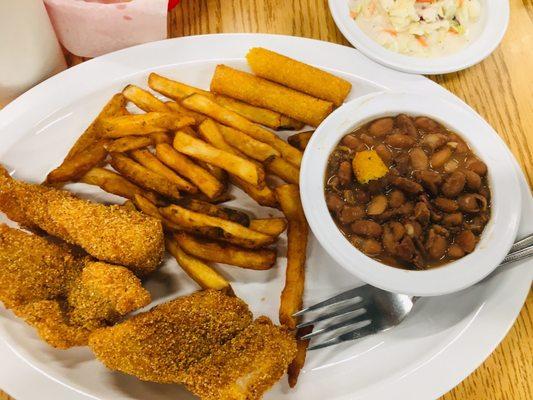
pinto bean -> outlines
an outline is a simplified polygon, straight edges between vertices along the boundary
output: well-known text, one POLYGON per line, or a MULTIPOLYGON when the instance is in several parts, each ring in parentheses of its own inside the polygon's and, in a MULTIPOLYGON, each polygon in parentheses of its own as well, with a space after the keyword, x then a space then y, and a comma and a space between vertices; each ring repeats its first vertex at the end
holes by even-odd
POLYGON ((343 207, 344 203, 342 199, 338 195, 334 193, 329 192, 327 193, 326 194, 326 203, 329 210, 333 212, 338 212, 343 207))
POLYGON ((394 126, 394 122, 393 118, 382 118, 373 122, 368 128, 369 134, 375 137, 381 137, 391 132, 394 126))
POLYGON ((466 180, 466 187, 471 190, 477 191, 481 186, 482 183, 481 178, 478 174, 470 170, 465 169, 463 172, 465 174, 466 180))
POLYGON ((360 204, 367 204, 370 199, 370 195, 365 191, 361 189, 357 188, 353 190, 353 191, 356 202, 360 204))
POLYGON ((440 129, 440 128, 439 124, 435 121, 427 117, 416 117, 414 121, 415 126, 423 130, 428 132, 432 132, 440 129))
POLYGON ((432 195, 436 196, 439 191, 439 187, 442 183, 442 179, 441 175, 433 171, 417 171, 415 175, 422 184, 432 195))
POLYGON ((429 164, 428 157, 424 151, 424 150, 418 147, 414 147, 409 153, 411 164, 414 170, 425 170, 427 169, 429 164))
POLYGON ((408 153, 404 152, 401 152, 395 156, 394 160, 395 164, 395 168, 401 176, 402 175, 407 175, 410 171, 410 158, 408 153))
POLYGON ((457 226, 461 225, 463 221, 463 217, 462 213, 458 212, 455 213, 445 214, 442 219, 442 221, 441 221, 443 225, 448 227, 457 226))
POLYGON ((393 221, 389 223, 393 236, 396 241, 399 241, 405 234, 405 228, 401 223, 396 221, 393 221))
POLYGON ((358 205, 354 206, 350 205, 344 205, 341 210, 339 214, 339 221, 343 224, 349 224, 357 220, 365 217, 365 212, 363 207, 358 205))
POLYGON ((423 202, 419 202, 415 205, 414 212, 414 218, 424 226, 428 224, 430 219, 430 211, 426 204, 423 202))
POLYGON ((412 239, 408 236, 405 236, 396 247, 396 255, 400 258, 406 261, 410 260, 414 257, 416 249, 412 239))
POLYGON ((456 201, 447 198, 441 197, 437 197, 433 202, 436 207, 443 211, 448 212, 452 212, 456 211, 459 207, 456 201))
POLYGON ((408 236, 417 238, 418 237, 422 234, 422 226, 416 221, 410 221, 405 224, 405 229, 406 233, 408 236))
POLYGON ((430 238, 428 239, 427 248, 429 257, 435 260, 441 259, 445 254, 446 250, 448 246, 448 242, 445 237, 435 233, 431 236, 432 230, 430 232, 430 238))
POLYGON ((415 144, 416 140, 411 136, 399 133, 395 133, 390 135, 385 138, 385 143, 392 147, 404 149, 412 147, 415 144))
POLYGON ((371 238, 363 239, 360 245, 360 250, 364 252, 366 254, 370 256, 374 256, 380 254, 382 250, 382 247, 380 242, 376 240, 371 238))
POLYGON ((461 196, 460 196, 458 200, 459 208, 463 211, 472 213, 476 213, 481 211, 485 211, 487 208, 487 202, 486 198, 479 194, 466 194, 461 196))
POLYGON ((372 146, 375 144, 374 139, 370 136, 364 133, 361 133, 359 137, 362 142, 368 146, 372 146))
POLYGON ((341 139, 341 144, 353 150, 355 150, 361 142, 356 136, 352 134, 347 134, 349 135, 344 136, 342 140, 341 139))
POLYGON ((421 185, 409 179, 401 177, 396 177, 392 179, 392 184, 398 187, 404 191, 411 194, 415 194, 419 193, 423 191, 423 189, 421 185))
POLYGON ((378 144, 374 149, 385 164, 389 164, 392 160, 393 156, 392 152, 388 149, 388 147, 382 144, 378 144))
POLYGON ((412 202, 407 202, 396 209, 397 213, 403 215, 408 215, 412 213, 414 209, 414 203, 412 202))
POLYGON ((385 195, 375 195, 370 202, 367 207, 367 214, 370 215, 378 215, 383 213, 386 209, 388 205, 387 199, 385 195))
POLYGON ((463 228, 470 230, 474 233, 477 234, 481 234, 485 226, 489 219, 489 215, 487 214, 482 213, 482 214, 477 215, 469 222, 463 224, 463 228))
POLYGON ((447 143, 448 139, 445 134, 435 133, 431 133, 433 134, 428 134, 423 137, 420 143, 422 146, 427 148, 432 151, 434 151, 438 149, 447 143))
POLYGON ((466 254, 465 253, 462 248, 458 245, 456 244, 452 244, 448 249, 448 256, 454 259, 457 259, 462 257, 466 254))
POLYGON ((475 248, 476 244, 476 238, 472 231, 468 230, 464 230, 459 233, 455 238, 455 243, 461 247, 461 249, 467 253, 471 253, 475 248))
POLYGON ((447 197, 452 198, 458 196, 463 190, 465 185, 466 179, 464 174, 460 171, 456 171, 446 178, 445 181, 441 187, 442 193, 447 197))
POLYGON ((404 114, 399 114, 395 119, 395 124, 406 134, 410 136, 415 138, 418 137, 418 132, 416 127, 412 119, 408 116, 404 114))
POLYGON ((351 182, 352 178, 352 167, 349 161, 344 161, 340 163, 339 168, 337 175, 339 177, 341 185, 347 185, 351 182))
POLYGON ((474 172, 480 176, 485 176, 487 172, 487 168, 486 164, 482 161, 476 158, 473 158, 468 160, 466 164, 466 168, 474 172))
POLYGON ((399 207, 406 202, 404 193, 401 190, 395 189, 389 193, 389 198, 388 202, 390 206, 390 207, 395 208, 399 207))
POLYGON ((452 155, 452 151, 449 147, 445 147, 433 154, 430 159, 430 164, 433 169, 438 169, 442 167, 448 160, 452 155))
POLYGON ((379 238, 383 231, 381 225, 373 221, 367 220, 360 220, 353 222, 350 226, 351 231, 355 234, 375 238, 379 238))
POLYGON ((453 160, 450 160, 445 163, 443 168, 445 172, 450 173, 451 173, 457 170, 459 166, 459 162, 457 160, 451 159, 453 160))

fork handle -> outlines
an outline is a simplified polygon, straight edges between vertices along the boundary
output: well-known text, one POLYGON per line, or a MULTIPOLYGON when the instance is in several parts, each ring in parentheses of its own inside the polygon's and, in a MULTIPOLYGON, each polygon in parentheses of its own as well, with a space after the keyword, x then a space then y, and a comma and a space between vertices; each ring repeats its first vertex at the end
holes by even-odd
POLYGON ((520 250, 514 251, 510 253, 507 255, 499 266, 504 266, 510 263, 524 259, 533 256, 533 245, 529 245, 531 246, 523 248, 520 250))
POLYGON ((529 235, 522 239, 514 243, 511 248, 509 254, 533 245, 533 234, 529 234, 529 235))

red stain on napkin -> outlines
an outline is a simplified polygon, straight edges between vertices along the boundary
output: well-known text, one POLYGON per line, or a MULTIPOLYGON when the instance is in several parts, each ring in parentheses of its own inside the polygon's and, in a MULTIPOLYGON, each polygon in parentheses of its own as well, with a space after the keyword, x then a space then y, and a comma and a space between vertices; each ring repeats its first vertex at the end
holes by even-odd
POLYGON ((168 6, 168 10, 170 11, 175 7, 178 5, 180 0, 169 0, 168 6))

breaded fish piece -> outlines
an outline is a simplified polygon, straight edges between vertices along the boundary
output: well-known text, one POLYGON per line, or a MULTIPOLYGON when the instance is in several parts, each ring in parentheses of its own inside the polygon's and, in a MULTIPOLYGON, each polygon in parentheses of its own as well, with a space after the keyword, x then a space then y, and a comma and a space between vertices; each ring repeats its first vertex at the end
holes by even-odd
POLYGON ((128 268, 94 261, 85 255, 76 254, 65 244, 58 244, 41 237, 0 224, 0 300, 17 315, 36 328, 42 338, 54 347, 63 348, 87 344, 88 335, 93 330, 115 322, 122 316, 150 303, 150 295, 141 285, 140 281, 128 268))
POLYGON ((156 219, 135 211, 131 211, 119 206, 109 206, 82 200, 63 190, 20 182, 11 178, 5 169, 0 166, 0 208, 10 219, 30 229, 40 228, 49 234, 60 238, 69 243, 79 246, 96 259, 128 267, 138 275, 143 276, 155 270, 161 262, 164 252, 164 240, 161 222, 156 219))
POLYGON ((273 325, 267 317, 260 317, 231 340, 219 347, 211 354, 194 365, 189 369, 185 382, 188 389, 203 400, 250 400, 261 399, 263 394, 286 372, 289 365, 296 355, 296 341, 293 335, 285 328, 273 325))
POLYGON ((135 316, 126 321, 109 328, 98 329, 89 336, 89 345, 99 360, 110 369, 120 371, 137 377, 142 380, 163 383, 181 383, 186 376, 188 368, 203 358, 207 356, 248 326, 252 320, 252 315, 243 301, 214 290, 206 290, 182 297, 160 305, 147 312, 135 316))

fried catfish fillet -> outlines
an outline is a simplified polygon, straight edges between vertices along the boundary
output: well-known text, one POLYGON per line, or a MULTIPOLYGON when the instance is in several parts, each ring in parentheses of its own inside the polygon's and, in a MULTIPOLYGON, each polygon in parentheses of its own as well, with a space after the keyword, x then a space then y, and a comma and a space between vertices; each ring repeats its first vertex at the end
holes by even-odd
POLYGON ((99 360, 109 368, 135 376, 142 380, 163 383, 181 383, 185 379, 188 368, 217 349, 247 327, 252 322, 252 315, 243 301, 214 290, 206 290, 182 297, 160 305, 147 312, 134 316, 126 321, 112 327, 95 330, 89 337, 89 345, 99 360))
POLYGON ((109 206, 90 202, 76 197, 65 191, 39 185, 35 185, 17 181, 10 177, 6 170, 0 166, 0 208, 9 218, 27 228, 34 230, 38 228, 69 243, 79 246, 96 259, 128 267, 140 276, 150 273, 161 263, 164 252, 164 240, 161 222, 144 214, 113 205, 109 206))

